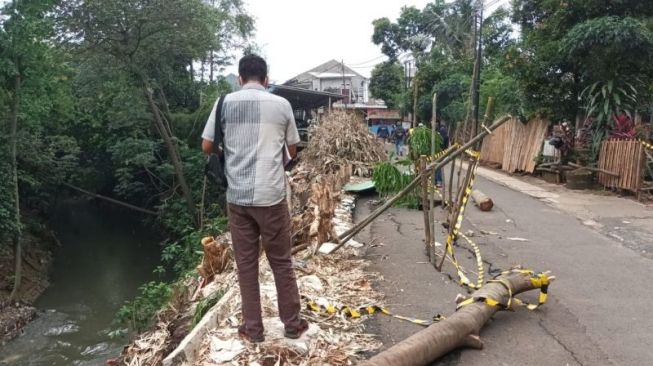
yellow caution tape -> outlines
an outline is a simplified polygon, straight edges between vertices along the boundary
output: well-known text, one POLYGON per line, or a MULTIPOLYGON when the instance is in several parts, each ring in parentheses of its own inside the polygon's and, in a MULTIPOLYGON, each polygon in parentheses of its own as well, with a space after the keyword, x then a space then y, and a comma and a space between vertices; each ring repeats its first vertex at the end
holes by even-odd
MULTIPOLYGON (((502 310, 512 310, 513 303, 518 305, 523 306, 532 311, 546 303, 548 296, 548 288, 550 280, 546 274, 540 273, 536 273, 530 270, 518 270, 518 272, 530 275, 531 284, 536 288, 540 289, 538 304, 531 304, 515 297, 508 281, 501 279, 490 280, 488 283, 501 283, 508 291, 508 304, 503 304, 493 299, 485 297, 476 297, 470 298, 459 303, 456 309, 457 310, 463 307, 474 303, 481 302, 493 307, 498 307, 502 310)), ((512 272, 503 272, 503 274, 508 274, 512 272)))
POLYGON ((426 158, 427 162, 432 162, 439 159, 443 156, 460 147, 460 145, 456 143, 444 150, 431 156, 427 156, 426 158))
POLYGON ((376 305, 368 305, 355 308, 344 306, 337 308, 330 304, 322 305, 308 299, 307 304, 307 309, 315 313, 331 315, 338 314, 348 318, 356 319, 360 318, 364 315, 370 316, 376 313, 379 313, 416 324, 424 326, 428 326, 445 319, 444 317, 438 314, 434 316, 431 320, 426 320, 394 314, 386 308, 376 305))
POLYGON ((470 239, 461 232, 462 224, 464 217, 464 212, 472 192, 472 188, 475 180, 476 169, 480 158, 480 153, 468 150, 467 153, 473 160, 468 167, 468 174, 471 174, 469 183, 464 189, 462 199, 453 229, 447 237, 446 244, 446 250, 456 268, 460 284, 473 289, 480 289, 483 284, 484 269, 481 254, 477 245, 470 239), (478 276, 476 284, 473 284, 464 273, 462 267, 457 260, 454 253, 453 245, 456 241, 458 237, 464 238, 470 245, 474 251, 477 264, 478 276))
POLYGON ((642 140, 639 140, 639 141, 644 147, 648 149, 653 150, 653 145, 650 144, 642 140))

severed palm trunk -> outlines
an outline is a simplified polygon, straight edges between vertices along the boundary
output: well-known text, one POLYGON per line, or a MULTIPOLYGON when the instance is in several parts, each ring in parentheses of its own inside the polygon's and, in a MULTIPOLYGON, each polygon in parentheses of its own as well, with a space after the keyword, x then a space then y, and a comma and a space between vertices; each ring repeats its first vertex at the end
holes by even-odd
MULTIPOLYGON (((482 348, 483 344, 478 335, 484 324, 501 308, 497 306, 491 306, 479 301, 462 307, 447 319, 434 324, 375 356, 360 365, 367 366, 404 366, 427 365, 457 348, 463 347, 482 348)), ((514 295, 538 288, 537 281, 532 281, 531 275, 515 271, 501 276, 496 281, 490 282, 472 295, 473 298, 484 298, 496 300, 501 304, 508 304, 511 298, 507 285, 514 295)), ((548 277, 549 282, 555 277, 548 277)))

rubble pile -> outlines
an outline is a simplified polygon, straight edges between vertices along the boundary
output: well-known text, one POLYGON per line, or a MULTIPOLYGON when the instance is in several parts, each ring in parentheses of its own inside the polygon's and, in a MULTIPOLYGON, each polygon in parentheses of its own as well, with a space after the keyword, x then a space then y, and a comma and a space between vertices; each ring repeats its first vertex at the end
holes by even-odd
POLYGON ((351 166, 343 166, 336 172, 328 174, 318 174, 313 170, 307 170, 308 165, 303 164, 293 171, 289 179, 292 190, 292 237, 294 246, 309 246, 316 243, 323 243, 337 238, 332 221, 335 215, 335 210, 340 197, 342 187, 350 180, 351 172, 351 166))
POLYGON ((308 147, 300 153, 300 161, 309 162, 319 173, 328 173, 337 172, 343 166, 351 165, 353 175, 366 177, 370 176, 374 163, 387 159, 383 145, 369 131, 362 117, 357 114, 339 110, 334 110, 322 118, 320 123, 311 137, 308 147))

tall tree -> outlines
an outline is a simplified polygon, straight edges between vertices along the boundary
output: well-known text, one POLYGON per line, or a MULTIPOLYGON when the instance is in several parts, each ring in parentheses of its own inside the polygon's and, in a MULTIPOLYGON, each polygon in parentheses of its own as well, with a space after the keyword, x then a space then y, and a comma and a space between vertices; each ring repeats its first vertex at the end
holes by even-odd
POLYGON ((516 75, 525 98, 526 108, 532 113, 543 113, 555 119, 573 119, 579 110, 579 95, 585 87, 599 81, 604 81, 618 72, 621 79, 628 79, 635 75, 643 80, 643 85, 650 85, 650 67, 636 61, 648 58, 650 48, 646 48, 649 29, 642 26, 642 21, 650 19, 653 15, 653 8, 649 3, 636 0, 593 0, 560 2, 552 0, 513 0, 513 21, 521 27, 522 41, 509 55, 511 71, 516 75), (624 50, 636 51, 637 57, 632 57, 633 53, 624 50))
POLYGON ((384 101, 389 108, 397 108, 401 107, 401 100, 404 89, 405 81, 403 68, 398 62, 390 60, 379 64, 375 66, 371 73, 371 79, 369 87, 371 95, 384 101))
POLYGON ((171 115, 165 95, 165 87, 174 80, 177 73, 186 69, 194 60, 203 59, 207 53, 222 49, 236 36, 247 37, 252 29, 251 19, 243 11, 239 0, 221 0, 219 6, 215 8, 200 0, 173 0, 161 2, 118 0, 109 2, 96 1, 64 0, 59 12, 62 26, 60 36, 66 39, 71 47, 78 48, 89 57, 107 57, 122 67, 132 83, 140 87, 151 114, 154 127, 164 143, 188 211, 196 221, 195 203, 184 169, 171 115), (233 32, 233 27, 220 28, 231 21, 242 25, 239 35, 233 32))
MULTIPOLYGON (((9 108, 7 124, 8 141, 2 143, 9 149, 3 159, 8 159, 10 170, 9 176, 3 176, 0 182, 2 191, 11 192, 0 208, 0 227, 10 236, 14 247, 15 263, 14 285, 10 296, 12 300, 18 297, 22 275, 22 243, 21 190, 27 191, 40 180, 29 173, 29 169, 38 169, 43 158, 53 157, 48 152, 41 144, 45 140, 37 132, 36 123, 25 116, 35 116, 40 113, 47 114, 54 99, 46 97, 41 100, 35 97, 35 93, 52 85, 52 74, 46 71, 56 69, 52 64, 52 48, 48 41, 52 33, 52 23, 49 14, 53 8, 55 1, 15 0, 3 7, 0 35, 0 79, 9 108), (5 204, 11 202, 11 209, 5 204), (29 149, 31 156, 26 154, 29 149)), ((57 166, 50 161, 48 165, 52 167, 57 166)), ((0 155, 5 155, 3 150, 0 155)))

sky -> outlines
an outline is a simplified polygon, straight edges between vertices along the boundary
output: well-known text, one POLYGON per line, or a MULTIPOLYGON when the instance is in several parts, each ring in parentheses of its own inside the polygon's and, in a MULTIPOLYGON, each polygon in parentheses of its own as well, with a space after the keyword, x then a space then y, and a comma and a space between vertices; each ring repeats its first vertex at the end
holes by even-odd
MULTIPOLYGON (((256 32, 254 41, 262 48, 262 56, 268 61, 270 78, 272 82, 282 82, 332 59, 340 60, 368 78, 375 64, 384 61, 380 48, 372 43, 371 39, 373 31, 372 20, 386 16, 393 21, 398 17, 403 6, 415 6, 421 10, 430 0, 244 0, 248 12, 255 18, 256 32)), ((507 3, 509 0, 486 0, 485 3, 493 3, 491 10, 501 3, 507 3)), ((225 73, 237 73, 237 65, 226 68, 225 73)), ((236 60, 241 56, 236 54, 236 60)))
MULTIPOLYGON (((420 9, 433 0, 244 0, 247 10, 255 19, 256 32, 254 40, 262 50, 262 55, 268 62, 271 81, 281 83, 297 75, 333 59, 343 62, 368 78, 374 65, 385 60, 378 46, 374 45, 371 40, 373 30, 372 21, 382 17, 387 17, 393 21, 398 17, 403 6, 415 6, 420 9)), ((486 11, 486 15, 500 5, 509 3, 509 0, 484 0, 485 4, 491 5, 486 11)), ((232 73, 237 74, 237 65, 226 67, 225 74, 232 73)), ((241 55, 234 54, 236 62, 241 55)), ((1 5, 9 0, 0 0, 1 5)))
MULTIPOLYGON (((394 21, 399 15, 401 7, 413 5, 421 9, 427 4, 429 0, 245 0, 247 10, 255 19, 256 30, 255 41, 262 49, 262 55, 269 63, 270 81, 283 82, 301 73, 332 59, 341 60, 365 76, 369 76, 374 65, 384 59, 379 47, 373 44, 371 40, 373 31, 372 20, 386 16, 394 21)), ((237 68, 234 64, 225 71, 237 74, 237 68)))

